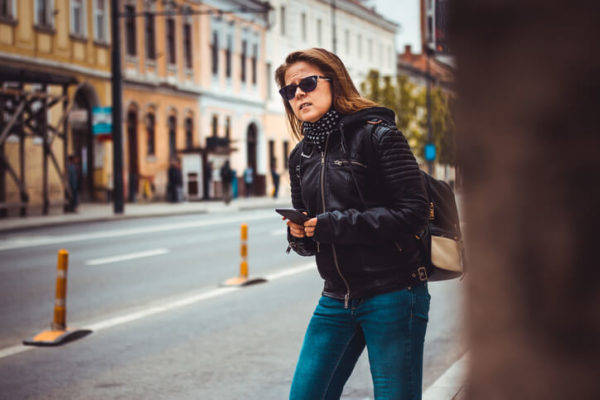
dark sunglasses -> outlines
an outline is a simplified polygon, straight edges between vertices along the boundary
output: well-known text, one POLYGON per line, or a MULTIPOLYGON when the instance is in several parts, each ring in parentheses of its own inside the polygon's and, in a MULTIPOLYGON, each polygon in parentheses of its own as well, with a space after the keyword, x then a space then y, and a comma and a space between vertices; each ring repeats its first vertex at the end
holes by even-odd
POLYGON ((315 75, 303 78, 298 84, 291 84, 284 87, 279 90, 280 95, 286 100, 289 101, 294 98, 298 87, 304 92, 310 92, 316 89, 318 83, 318 79, 321 79, 330 81, 332 79, 322 76, 315 75))

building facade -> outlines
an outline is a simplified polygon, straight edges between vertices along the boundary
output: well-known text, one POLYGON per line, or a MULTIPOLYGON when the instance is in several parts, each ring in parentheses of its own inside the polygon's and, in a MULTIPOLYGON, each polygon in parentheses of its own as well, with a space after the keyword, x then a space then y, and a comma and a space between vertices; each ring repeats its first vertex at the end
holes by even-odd
POLYGON ((110 105, 110 69, 109 0, 7 0, 0 3, 0 82, 3 108, 2 125, 5 134, 0 140, 1 155, 6 161, 0 172, 0 201, 4 214, 17 204, 23 214, 42 210, 46 214, 51 206, 62 206, 65 199, 65 175, 67 153, 77 155, 81 178, 81 198, 85 201, 99 199, 104 195, 100 189, 108 180, 108 157, 112 149, 110 144, 92 135, 92 108, 110 105))
POLYGON ((255 172, 255 195, 264 193, 264 129, 263 114, 265 94, 265 76, 257 72, 264 69, 266 15, 239 12, 242 7, 261 11, 262 4, 252 1, 169 1, 125 0, 122 23, 124 64, 125 146, 125 177, 129 200, 145 195, 143 188, 153 187, 153 196, 165 197, 168 165, 175 159, 179 161, 183 172, 184 196, 190 199, 220 196, 219 169, 226 159, 239 174, 250 165, 255 172), (219 13, 218 10, 233 10, 233 13, 219 13))
POLYGON ((295 144, 290 133, 282 101, 274 80, 274 72, 290 52, 315 47, 321 47, 334 52, 340 57, 348 69, 356 87, 360 90, 360 83, 366 79, 369 70, 376 69, 383 75, 396 77, 396 61, 395 36, 398 26, 356 0, 308 0, 304 1, 286 0, 271 0, 270 30, 267 35, 266 74, 268 78, 265 120, 265 132, 269 145, 268 164, 273 166, 282 177, 283 196, 289 194, 289 180, 287 168, 287 156, 295 144))

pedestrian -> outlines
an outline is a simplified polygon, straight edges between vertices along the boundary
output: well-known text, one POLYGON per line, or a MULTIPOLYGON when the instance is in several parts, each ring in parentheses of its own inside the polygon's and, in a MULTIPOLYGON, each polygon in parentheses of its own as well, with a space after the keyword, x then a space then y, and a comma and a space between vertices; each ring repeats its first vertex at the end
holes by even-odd
POLYGON ((72 212, 77 212, 79 201, 80 169, 78 163, 78 157, 75 155, 69 155, 68 160, 67 169, 68 183, 70 191, 70 197, 67 211, 72 212))
POLYGON ((231 182, 233 176, 229 161, 226 160, 220 170, 220 174, 222 186, 223 198, 225 204, 229 204, 231 200, 231 182))
POLYGON ((424 336, 427 324, 430 298, 423 269, 423 254, 420 242, 416 237, 428 226, 428 208, 423 181, 416 161, 403 134, 396 129, 394 112, 360 96, 342 62, 335 54, 323 49, 314 48, 290 53, 275 73, 293 135, 300 141, 290 154, 289 165, 293 206, 311 217, 303 226, 287 221, 289 246, 302 256, 316 256, 317 267, 324 280, 324 289, 307 329, 291 386, 290 399, 339 399, 344 386, 365 346, 367 346, 375 399, 415 400, 421 398, 424 336))
POLYGON ((212 162, 208 162, 204 171, 204 199, 209 201, 210 197, 211 185, 213 170, 213 166, 212 162))
POLYGON ((271 170, 271 174, 274 188, 273 189, 273 198, 277 198, 278 194, 280 180, 280 176, 276 171, 274 168, 271 170))
POLYGON ((182 187, 183 183, 182 174, 178 161, 176 159, 172 160, 168 170, 167 181, 167 201, 175 203, 181 201, 183 196, 182 193, 182 187))
POLYGON ((254 176, 254 172, 252 167, 248 166, 244 171, 245 194, 246 198, 250 196, 252 192, 252 188, 254 176))

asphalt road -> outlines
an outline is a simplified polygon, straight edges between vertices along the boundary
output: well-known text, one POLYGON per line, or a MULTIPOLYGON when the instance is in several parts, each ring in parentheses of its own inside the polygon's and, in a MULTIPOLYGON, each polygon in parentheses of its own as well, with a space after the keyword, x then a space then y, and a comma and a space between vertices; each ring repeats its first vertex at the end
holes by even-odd
MULTIPOLYGON (((140 219, 29 230, 0 236, 0 399, 282 399, 286 398, 305 327, 318 299, 322 283, 312 259, 286 253, 285 225, 271 210, 234 213, 140 219), (60 347, 44 348, 20 346, 20 342, 49 327, 52 317, 57 250, 62 248, 69 250, 67 317, 69 328, 92 328, 93 334, 60 347), (240 225, 243 221, 249 226, 248 257, 251 277, 266 277, 269 282, 238 289, 219 287, 219 283, 238 274, 240 225)), ((461 281, 430 284, 432 299, 425 354, 424 387, 428 386, 465 352, 461 331, 461 281)), ((372 388, 366 357, 364 353, 344 392, 344 399, 372 399, 372 388)))

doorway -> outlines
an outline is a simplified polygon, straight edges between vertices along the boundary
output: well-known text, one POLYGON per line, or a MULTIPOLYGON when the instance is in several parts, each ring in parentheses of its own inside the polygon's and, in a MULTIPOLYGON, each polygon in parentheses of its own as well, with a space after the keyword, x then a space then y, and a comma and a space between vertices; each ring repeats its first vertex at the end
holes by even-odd
POLYGON ((136 107, 130 107, 127 113, 126 123, 128 146, 128 202, 135 202, 137 197, 139 182, 139 172, 138 149, 138 111, 136 107))

